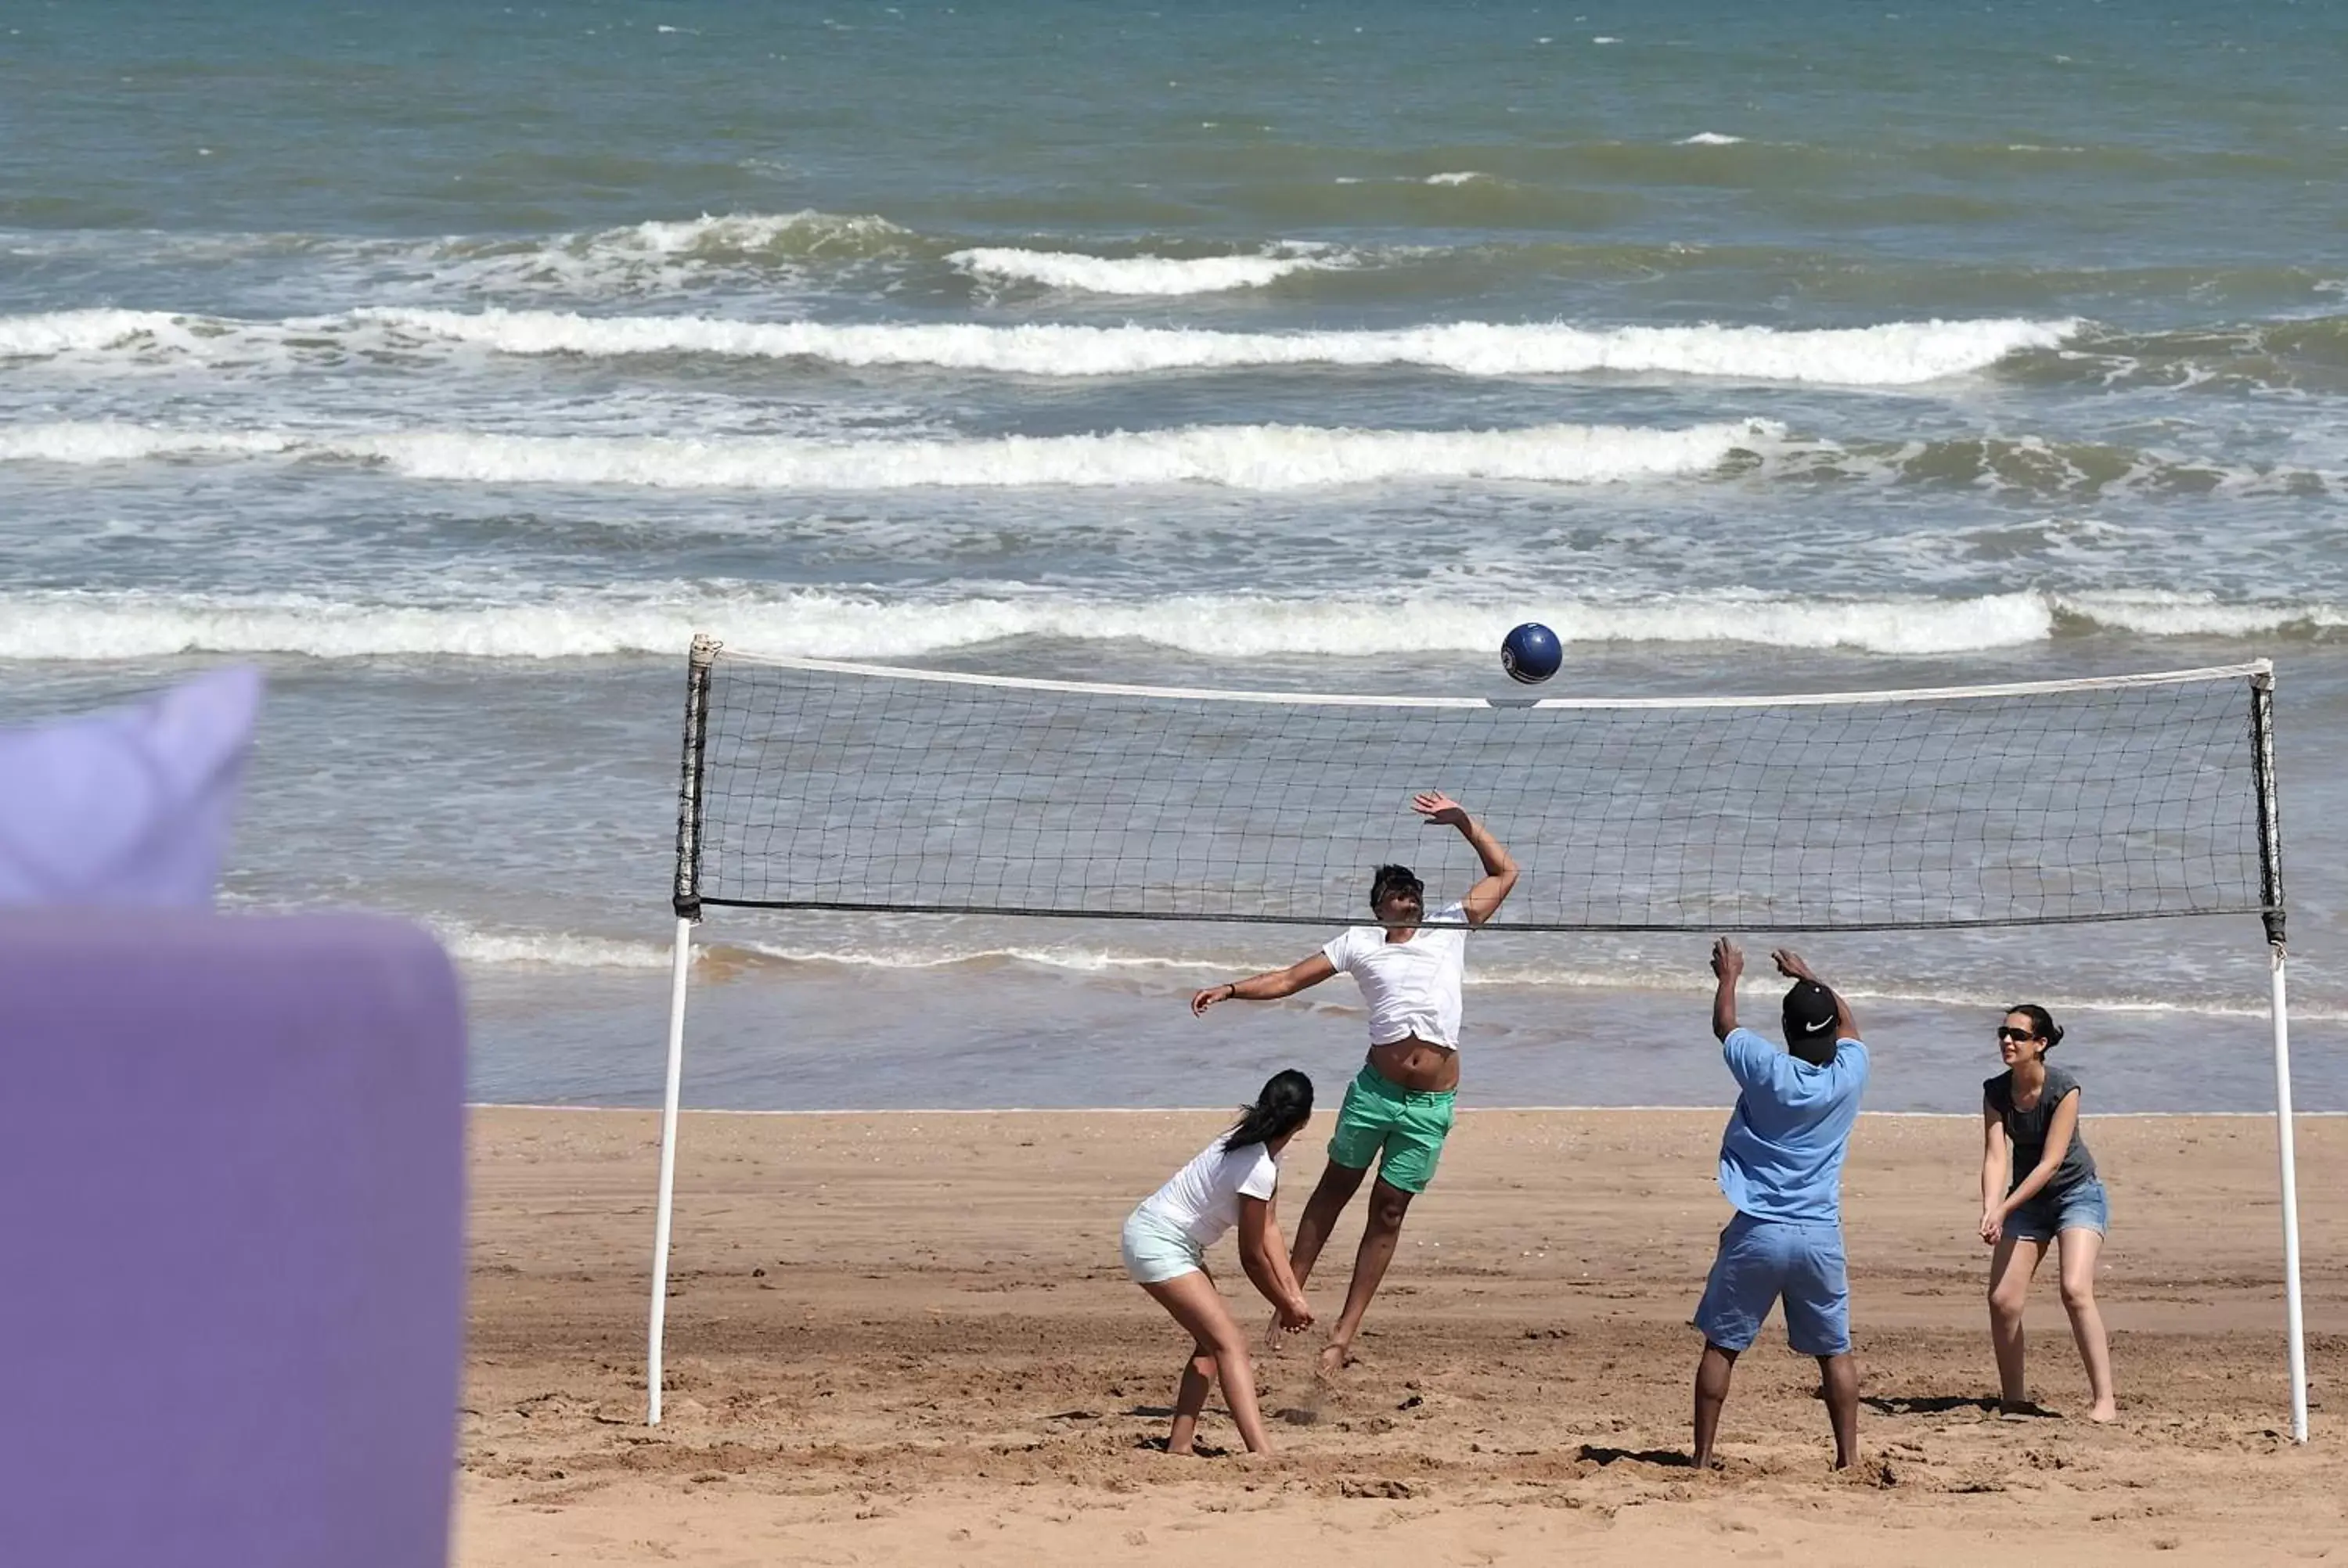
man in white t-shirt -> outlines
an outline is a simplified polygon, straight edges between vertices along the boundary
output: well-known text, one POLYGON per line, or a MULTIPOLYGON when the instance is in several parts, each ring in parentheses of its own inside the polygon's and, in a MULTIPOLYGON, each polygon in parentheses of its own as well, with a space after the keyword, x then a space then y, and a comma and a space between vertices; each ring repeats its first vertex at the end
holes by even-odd
POLYGON ((1197 991, 1190 1005, 1197 1015, 1225 999, 1272 1000, 1294 995, 1343 971, 1354 975, 1369 1007, 1370 1049, 1365 1065, 1347 1091, 1328 1150, 1329 1162, 1298 1223, 1290 1261, 1301 1288, 1337 1219, 1374 1163, 1377 1168, 1371 1204, 1344 1308, 1321 1360, 1333 1372, 1347 1362, 1364 1315, 1392 1258, 1410 1201, 1431 1182, 1454 1113, 1466 929, 1489 921, 1515 885, 1519 869, 1503 847, 1458 804, 1438 792, 1415 795, 1411 805, 1429 823, 1457 827, 1478 855, 1485 874, 1464 899, 1426 916, 1422 882, 1405 866, 1381 866, 1373 879, 1370 901, 1378 924, 1352 927, 1296 965, 1197 991))

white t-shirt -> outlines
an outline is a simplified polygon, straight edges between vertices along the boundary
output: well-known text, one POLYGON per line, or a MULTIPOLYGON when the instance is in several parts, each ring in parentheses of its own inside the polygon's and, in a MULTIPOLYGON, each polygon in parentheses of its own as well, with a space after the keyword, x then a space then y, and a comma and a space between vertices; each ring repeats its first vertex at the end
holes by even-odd
POLYGON ((1420 926, 1407 942, 1389 942, 1385 927, 1353 927, 1326 945, 1322 951, 1337 971, 1354 975, 1369 1007, 1369 1037, 1373 1047, 1412 1037, 1456 1050, 1463 1009, 1461 995, 1467 931, 1465 906, 1455 901, 1430 917, 1443 926, 1420 926))
POLYGON ((1241 1195, 1268 1200, 1274 1194, 1278 1173, 1277 1161, 1265 1144, 1256 1144, 1228 1151, 1220 1136, 1141 1204, 1140 1209, 1180 1230, 1202 1248, 1211 1245, 1239 1222, 1241 1195))

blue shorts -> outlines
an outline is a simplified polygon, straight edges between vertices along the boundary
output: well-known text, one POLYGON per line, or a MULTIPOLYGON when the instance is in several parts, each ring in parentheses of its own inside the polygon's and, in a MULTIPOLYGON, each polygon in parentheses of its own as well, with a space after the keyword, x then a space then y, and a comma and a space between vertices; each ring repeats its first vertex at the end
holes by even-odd
POLYGON ((2017 1240, 2050 1242, 2065 1230, 2085 1229, 2101 1235, 2106 1234, 2109 1215, 2108 1195, 2099 1179, 2091 1178, 2053 1196, 2042 1192, 2010 1215, 2003 1225, 2003 1235, 2017 1240))
POLYGON ((1848 1270, 1839 1225, 1763 1220, 1739 1213, 1721 1233, 1719 1248, 1694 1321, 1710 1344, 1738 1353, 1751 1347, 1772 1307, 1782 1297, 1789 1343, 1797 1353, 1814 1356, 1839 1355, 1849 1351, 1848 1270))

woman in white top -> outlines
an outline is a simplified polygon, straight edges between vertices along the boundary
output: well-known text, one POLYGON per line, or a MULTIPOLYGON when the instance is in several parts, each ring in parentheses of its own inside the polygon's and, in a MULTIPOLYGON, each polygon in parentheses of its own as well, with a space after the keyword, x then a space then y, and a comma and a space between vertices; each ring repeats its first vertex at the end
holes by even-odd
POLYGON ((1193 1337, 1195 1350, 1181 1374, 1168 1444, 1169 1454, 1192 1453, 1196 1425, 1212 1383, 1220 1377, 1232 1417, 1250 1452, 1267 1450, 1247 1344, 1203 1263, 1204 1251, 1235 1225, 1240 1231, 1241 1265, 1249 1278, 1275 1307, 1280 1328, 1294 1333, 1311 1326, 1313 1317, 1290 1266, 1272 1211, 1280 1153, 1312 1115, 1313 1086, 1305 1073, 1289 1069, 1273 1076, 1231 1131, 1216 1140, 1132 1212, 1124 1227, 1120 1247, 1128 1273, 1193 1337))

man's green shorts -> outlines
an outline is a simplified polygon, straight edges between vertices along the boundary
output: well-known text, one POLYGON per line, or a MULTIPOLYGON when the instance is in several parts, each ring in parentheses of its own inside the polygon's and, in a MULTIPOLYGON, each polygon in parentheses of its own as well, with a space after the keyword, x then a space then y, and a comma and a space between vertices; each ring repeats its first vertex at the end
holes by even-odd
POLYGON ((1452 1125, 1456 1091, 1424 1091, 1403 1089, 1365 1064, 1345 1092, 1327 1153, 1331 1163, 1351 1170, 1364 1170, 1377 1163, 1379 1179, 1406 1194, 1421 1194, 1433 1179, 1443 1145, 1452 1125))

